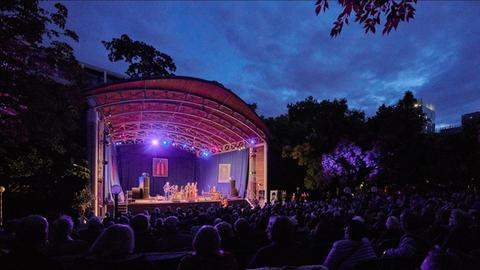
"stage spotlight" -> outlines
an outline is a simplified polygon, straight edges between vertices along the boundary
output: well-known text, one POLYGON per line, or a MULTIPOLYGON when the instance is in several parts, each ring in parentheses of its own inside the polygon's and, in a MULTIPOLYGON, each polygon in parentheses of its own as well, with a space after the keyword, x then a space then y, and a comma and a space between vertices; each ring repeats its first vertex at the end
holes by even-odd
POLYGON ((159 144, 159 141, 157 139, 153 139, 151 142, 151 144, 155 146, 159 144))
POLYGON ((209 152, 207 150, 203 150, 205 151, 202 151, 201 156, 205 158, 207 158, 209 156, 209 152))
POLYGON ((163 145, 167 145, 168 143, 168 141, 167 140, 163 140, 162 143, 163 145))
POLYGON ((255 145, 256 144, 256 140, 253 138, 251 139, 249 139, 249 144, 251 145, 255 145))

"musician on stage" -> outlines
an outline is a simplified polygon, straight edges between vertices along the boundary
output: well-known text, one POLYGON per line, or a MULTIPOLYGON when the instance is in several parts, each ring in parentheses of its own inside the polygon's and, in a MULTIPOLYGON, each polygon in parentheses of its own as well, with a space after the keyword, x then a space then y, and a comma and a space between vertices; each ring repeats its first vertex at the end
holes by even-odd
POLYGON ((166 200, 170 200, 170 195, 171 187, 168 181, 167 181, 165 185, 163 187, 164 193, 164 197, 165 195, 166 200))

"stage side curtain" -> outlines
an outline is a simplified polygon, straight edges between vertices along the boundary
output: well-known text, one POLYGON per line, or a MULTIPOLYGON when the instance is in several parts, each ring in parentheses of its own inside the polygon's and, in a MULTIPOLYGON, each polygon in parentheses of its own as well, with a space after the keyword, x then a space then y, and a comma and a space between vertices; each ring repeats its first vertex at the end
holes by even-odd
POLYGON ((196 157, 192 153, 184 151, 168 146, 161 145, 154 148, 148 145, 137 144, 133 145, 125 145, 117 146, 118 157, 120 164, 119 170, 121 184, 124 190, 131 190, 132 187, 138 187, 139 183, 138 180, 144 171, 150 175, 150 196, 160 195, 164 196, 163 186, 167 181, 172 185, 184 185, 188 182, 193 182, 196 178, 196 170, 195 163, 196 157), (168 177, 152 177, 153 158, 163 158, 168 159, 168 177))
POLYGON ((232 179, 236 180, 236 186, 239 191, 241 197, 245 197, 245 192, 248 173, 248 148, 240 151, 235 151, 211 156, 207 158, 197 159, 197 175, 199 190, 199 192, 204 191, 209 191, 212 186, 216 186, 218 191, 227 196, 230 194, 230 183, 218 183, 218 176, 219 164, 231 164, 231 175, 232 179))
MULTIPOLYGON (((116 148, 111 141, 108 146, 105 147, 105 155, 107 163, 105 170, 105 184, 106 198, 107 202, 113 201, 113 195, 111 192, 111 187, 114 185, 121 185, 119 178, 117 153, 116 152, 116 148)), ((119 195, 119 201, 122 202, 124 201, 124 193, 122 188, 122 192, 119 195)))

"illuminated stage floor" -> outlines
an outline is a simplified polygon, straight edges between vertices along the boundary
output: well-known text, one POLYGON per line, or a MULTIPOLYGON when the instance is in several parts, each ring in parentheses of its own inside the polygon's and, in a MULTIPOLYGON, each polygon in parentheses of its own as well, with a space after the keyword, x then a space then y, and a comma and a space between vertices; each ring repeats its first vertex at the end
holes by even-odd
MULTIPOLYGON (((197 201, 171 201, 151 199, 137 199, 132 203, 128 204, 128 210, 135 214, 142 212, 146 210, 153 212, 155 208, 159 208, 163 213, 169 206, 173 212, 178 207, 184 209, 194 207, 208 207, 214 205, 220 206, 222 201, 218 200, 202 199, 202 198, 197 201)), ((232 205, 234 206, 238 205, 245 206, 249 205, 245 199, 241 198, 228 198, 228 205, 232 205)), ((113 205, 109 204, 107 207, 109 212, 113 212, 113 205)), ((119 208, 125 208, 122 203, 119 208)))

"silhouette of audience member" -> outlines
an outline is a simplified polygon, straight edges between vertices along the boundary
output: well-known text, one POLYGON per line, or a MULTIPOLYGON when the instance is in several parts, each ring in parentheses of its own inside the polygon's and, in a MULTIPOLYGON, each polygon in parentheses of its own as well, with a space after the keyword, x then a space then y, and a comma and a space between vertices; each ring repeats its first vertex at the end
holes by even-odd
POLYGON ((397 217, 393 216, 389 216, 386 221, 385 224, 385 229, 378 238, 376 243, 377 249, 379 252, 383 252, 384 250, 398 246, 398 243, 400 239, 401 235, 401 228, 400 223, 397 217))
POLYGON ((301 264, 300 253, 293 240, 294 229, 289 218, 284 216, 272 216, 269 220, 267 231, 268 236, 271 241, 271 244, 259 249, 252 259, 250 266, 251 268, 255 268, 269 266, 277 267, 284 266, 295 266, 301 264))
POLYGON ((150 231, 149 219, 146 215, 142 214, 137 214, 132 218, 131 222, 131 226, 134 232, 135 238, 135 252, 150 252, 154 251, 155 247, 155 240, 153 236, 150 231))
POLYGON ((474 242, 475 238, 471 231, 469 227, 470 223, 470 219, 467 213, 459 209, 455 209, 451 211, 449 222, 449 231, 444 240, 442 246, 445 249, 451 249, 467 253, 471 251, 476 247, 474 242))
POLYGON ((384 251, 384 256, 392 258, 401 258, 403 263, 407 264, 411 263, 418 266, 427 254, 430 247, 428 241, 423 238, 421 232, 421 225, 418 216, 409 210, 404 210, 400 217, 401 226, 403 231, 403 234, 399 241, 398 247, 391 248, 384 251))
POLYGON ((182 259, 177 269, 178 270, 216 270, 220 269, 229 270, 238 270, 238 265, 233 255, 227 252, 224 252, 220 247, 221 243, 220 236, 215 228, 209 225, 203 225, 198 231, 193 240, 193 247, 194 251, 193 255, 188 255, 182 259))
POLYGON ((85 265, 80 268, 91 269, 138 269, 148 266, 143 256, 137 254, 133 254, 135 247, 134 233, 130 226, 121 224, 115 224, 104 230, 91 247, 87 256, 84 261, 85 265))
POLYGON ((232 250, 236 250, 238 246, 238 243, 237 238, 235 238, 232 226, 229 223, 225 222, 221 222, 215 225, 215 227, 220 235, 221 241, 221 246, 223 250, 232 251, 232 250))
POLYGON ((163 227, 164 231, 163 236, 159 240, 157 245, 161 251, 180 251, 191 250, 191 245, 192 237, 189 235, 181 233, 179 228, 180 222, 178 218, 174 216, 168 216, 164 221, 163 227))
POLYGON ((31 215, 20 220, 16 233, 15 239, 11 253, 5 255, 0 258, 2 269, 22 270, 25 269, 61 269, 61 266, 48 258, 46 254, 47 252, 48 228, 48 221, 43 217, 39 215, 31 215))
POLYGON ((52 227, 50 241, 48 247, 48 252, 49 256, 58 256, 77 255, 82 254, 87 251, 89 247, 87 242, 80 240, 75 240, 72 238, 73 226, 73 221, 71 217, 66 215, 64 215, 59 218, 55 220, 52 227))
POLYGON ((345 240, 336 241, 333 245, 324 263, 325 266, 330 270, 345 270, 354 269, 359 263, 375 259, 376 255, 370 242, 366 237, 366 229, 364 224, 358 220, 351 220, 349 224, 345 228, 344 234, 345 240))
POLYGON ((420 268, 422 270, 458 270, 462 269, 461 264, 459 258, 451 254, 442 251, 437 249, 433 249, 435 250, 430 251, 427 257, 423 261, 420 268))
POLYGON ((101 233, 103 232, 104 228, 103 224, 100 218, 93 216, 88 220, 87 224, 87 228, 80 230, 79 233, 80 239, 85 241, 90 245, 92 245, 101 233))

